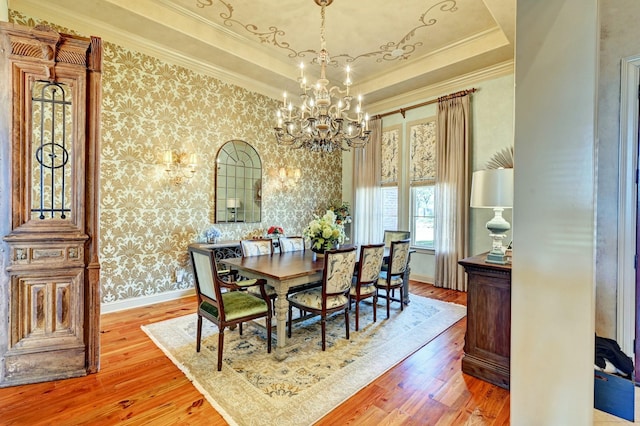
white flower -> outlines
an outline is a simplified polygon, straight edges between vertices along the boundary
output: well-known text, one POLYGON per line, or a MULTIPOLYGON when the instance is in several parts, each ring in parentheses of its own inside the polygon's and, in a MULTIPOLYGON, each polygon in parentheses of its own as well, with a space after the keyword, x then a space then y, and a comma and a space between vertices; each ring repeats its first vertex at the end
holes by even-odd
POLYGON ((343 243, 345 240, 345 234, 343 225, 336 222, 336 214, 331 210, 327 210, 325 214, 321 217, 314 215, 314 218, 304 230, 303 235, 311 240, 313 244, 312 248, 319 249, 330 249, 338 243, 343 243))

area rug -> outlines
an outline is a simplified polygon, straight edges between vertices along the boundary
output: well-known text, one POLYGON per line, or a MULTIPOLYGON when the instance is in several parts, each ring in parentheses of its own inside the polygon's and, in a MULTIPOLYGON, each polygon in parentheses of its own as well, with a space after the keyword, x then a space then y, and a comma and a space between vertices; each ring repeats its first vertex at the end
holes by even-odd
POLYGON ((225 330, 223 371, 217 372, 217 327, 203 319, 203 338, 201 352, 195 352, 196 326, 196 313, 141 327, 163 352, 177 365, 230 425, 311 425, 369 383, 430 341, 466 315, 466 307, 413 295, 411 302, 402 312, 393 303, 390 319, 386 319, 386 309, 382 303, 378 307, 378 322, 372 323, 372 304, 366 301, 361 302, 360 315, 360 330, 356 333, 354 324, 355 310, 350 312, 351 332, 350 340, 345 339, 344 314, 327 319, 327 350, 321 351, 320 321, 318 317, 305 320, 294 325, 293 334, 287 345, 287 358, 280 362, 266 351, 266 329, 256 324, 246 324, 241 337, 237 330, 225 330))

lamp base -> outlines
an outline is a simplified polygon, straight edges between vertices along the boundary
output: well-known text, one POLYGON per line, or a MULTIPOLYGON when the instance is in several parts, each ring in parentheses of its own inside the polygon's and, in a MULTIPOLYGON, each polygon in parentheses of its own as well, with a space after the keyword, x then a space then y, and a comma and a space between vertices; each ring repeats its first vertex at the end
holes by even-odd
POLYGON ((487 263, 505 265, 509 262, 507 262, 507 257, 505 253, 497 252, 493 252, 488 253, 487 257, 485 261, 487 263))

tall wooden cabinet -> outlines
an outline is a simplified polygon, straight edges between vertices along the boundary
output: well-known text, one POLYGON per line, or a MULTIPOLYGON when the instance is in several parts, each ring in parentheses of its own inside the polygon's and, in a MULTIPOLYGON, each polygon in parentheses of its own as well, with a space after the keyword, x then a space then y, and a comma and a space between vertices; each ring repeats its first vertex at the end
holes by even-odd
POLYGON ((467 325, 461 371, 507 389, 510 387, 510 346, 511 324, 511 264, 501 265, 486 263, 486 254, 470 257, 462 260, 458 263, 463 266, 468 276, 467 303, 467 325))
POLYGON ((101 76, 102 47, 100 38, 83 38, 58 33, 47 27, 28 28, 2 21, 0 25, 0 360, 0 383, 2 387, 78 376, 97 371, 99 367, 99 317, 100 313, 98 243, 98 163, 100 132, 101 76))

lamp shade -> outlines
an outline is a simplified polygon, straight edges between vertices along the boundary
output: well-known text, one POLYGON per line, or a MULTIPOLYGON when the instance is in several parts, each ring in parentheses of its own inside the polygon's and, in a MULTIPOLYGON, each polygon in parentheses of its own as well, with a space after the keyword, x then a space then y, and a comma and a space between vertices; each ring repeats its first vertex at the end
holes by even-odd
POLYGON ((476 208, 511 208, 513 205, 513 168, 507 169, 502 168, 496 169, 479 170, 473 173, 472 180, 470 206, 476 208))
POLYGON ((229 208, 239 208, 240 206, 240 200, 237 198, 228 198, 226 202, 226 207, 229 208))

